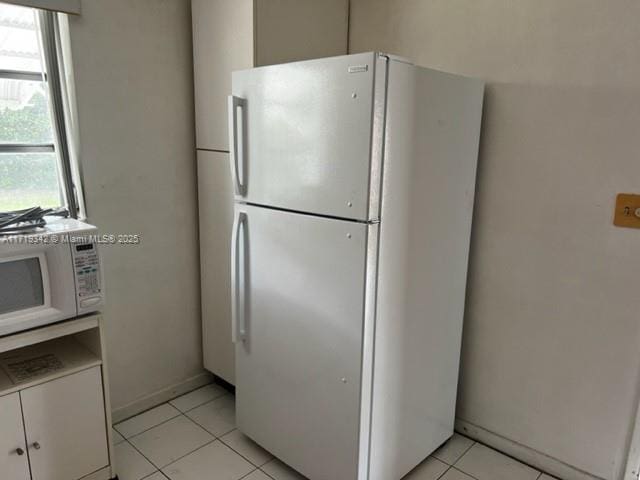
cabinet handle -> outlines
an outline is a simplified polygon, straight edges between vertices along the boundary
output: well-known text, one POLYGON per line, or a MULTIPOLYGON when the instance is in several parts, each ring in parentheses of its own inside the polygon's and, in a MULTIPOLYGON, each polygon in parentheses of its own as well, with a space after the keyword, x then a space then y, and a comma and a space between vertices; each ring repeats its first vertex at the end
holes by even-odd
POLYGON ((32 445, 33 448, 37 450, 38 450, 42 447, 41 446, 38 442, 34 442, 32 445))
POLYGON ((19 447, 20 448, 17 448, 15 452, 20 456, 24 455, 24 453, 25 453, 23 449, 19 447))

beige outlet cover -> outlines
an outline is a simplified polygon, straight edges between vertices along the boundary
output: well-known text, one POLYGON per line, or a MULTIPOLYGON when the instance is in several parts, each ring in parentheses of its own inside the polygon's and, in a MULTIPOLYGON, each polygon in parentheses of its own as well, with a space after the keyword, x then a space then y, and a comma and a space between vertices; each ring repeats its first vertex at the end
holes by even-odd
POLYGON ((636 194, 624 194, 622 193, 617 195, 614 220, 614 225, 622 227, 635 228, 640 228, 640 195, 636 194))

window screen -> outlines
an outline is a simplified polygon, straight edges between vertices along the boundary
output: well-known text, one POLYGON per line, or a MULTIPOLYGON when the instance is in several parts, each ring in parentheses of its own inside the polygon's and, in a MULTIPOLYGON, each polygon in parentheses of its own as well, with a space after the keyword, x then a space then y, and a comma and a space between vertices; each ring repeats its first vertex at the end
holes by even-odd
POLYGON ((19 260, 4 262, 0 262, 0 315, 34 307, 44 305, 44 295, 41 270, 39 258, 33 257, 19 260))

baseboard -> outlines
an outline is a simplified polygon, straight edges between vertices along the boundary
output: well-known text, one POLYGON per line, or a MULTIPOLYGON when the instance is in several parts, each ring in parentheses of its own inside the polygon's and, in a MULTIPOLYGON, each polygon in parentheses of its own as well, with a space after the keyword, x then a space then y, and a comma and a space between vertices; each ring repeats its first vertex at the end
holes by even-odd
POLYGON ((457 418, 455 424, 455 430, 464 435, 493 448, 503 453, 535 468, 563 480, 604 480, 565 463, 548 455, 542 453, 466 421, 457 418))
POLYGON ((140 398, 124 406, 112 410, 112 420, 114 424, 154 407, 183 394, 207 384, 213 382, 213 375, 207 372, 201 373, 185 380, 185 381, 172 385, 153 393, 140 398))

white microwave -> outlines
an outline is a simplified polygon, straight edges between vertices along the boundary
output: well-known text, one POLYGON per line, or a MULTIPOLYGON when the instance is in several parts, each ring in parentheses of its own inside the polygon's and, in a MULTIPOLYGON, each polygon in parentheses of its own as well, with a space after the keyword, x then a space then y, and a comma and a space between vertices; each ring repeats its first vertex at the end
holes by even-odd
POLYGON ((33 233, 7 236, 0 236, 0 336, 6 335, 97 311, 104 303, 103 282, 96 227, 73 219, 54 219, 44 228, 33 233))

